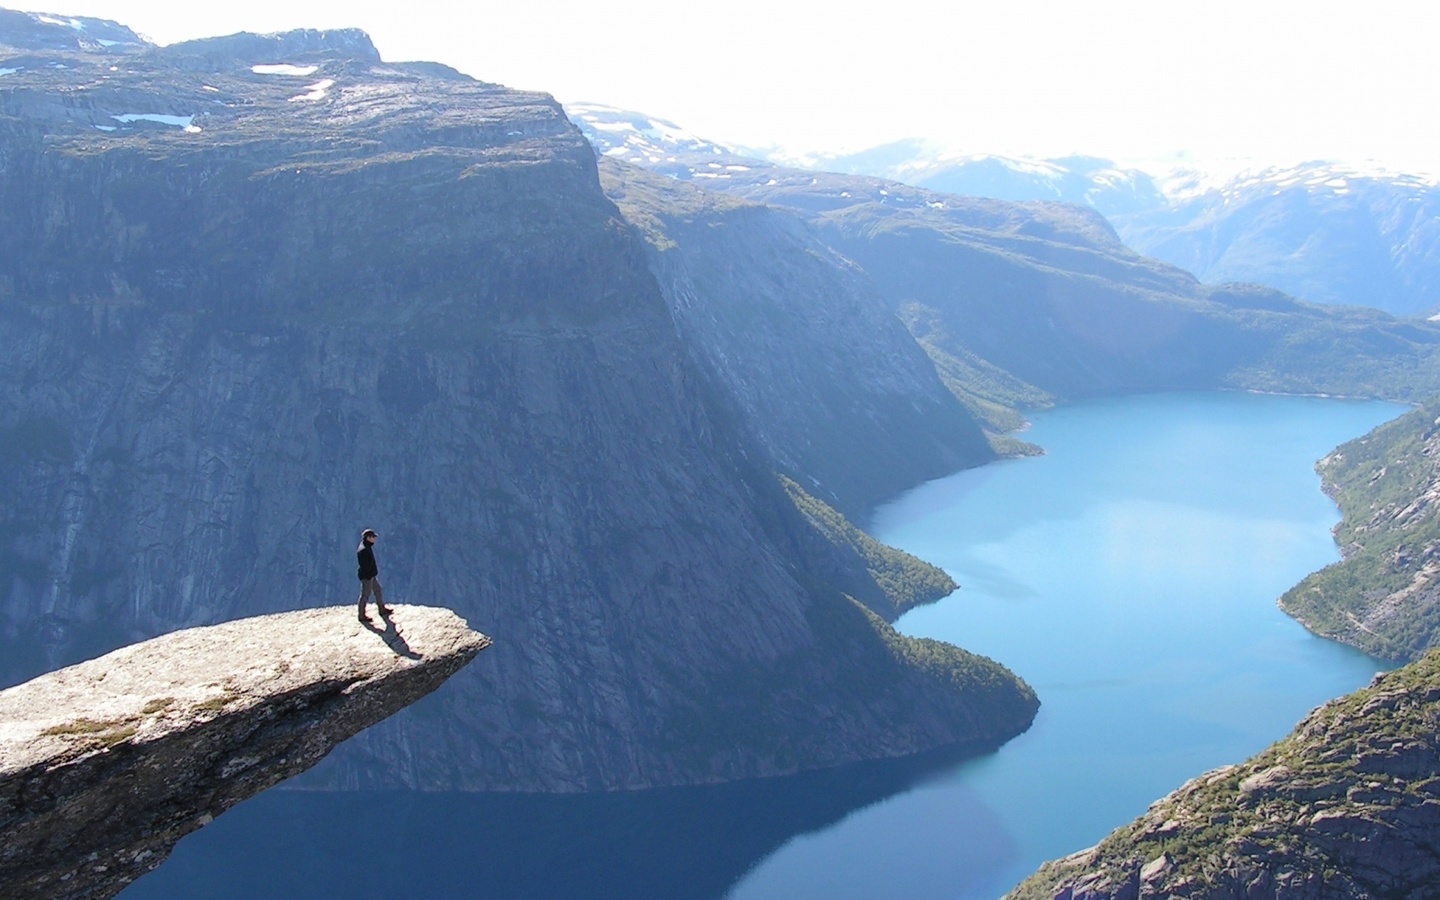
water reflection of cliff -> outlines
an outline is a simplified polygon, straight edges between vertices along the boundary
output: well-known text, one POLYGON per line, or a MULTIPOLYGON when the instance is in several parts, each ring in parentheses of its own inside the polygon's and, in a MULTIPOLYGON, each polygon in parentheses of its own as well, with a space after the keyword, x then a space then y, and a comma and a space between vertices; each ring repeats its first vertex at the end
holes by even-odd
POLYGON ((593 897, 711 898, 721 896, 752 867, 794 836, 829 826, 853 811, 894 795, 965 758, 964 750, 951 750, 905 760, 866 763, 829 771, 709 787, 583 795, 370 793, 345 794, 274 791, 249 801, 182 841, 169 862, 122 893, 124 900, 202 896, 216 900, 262 897, 306 898, 593 897))

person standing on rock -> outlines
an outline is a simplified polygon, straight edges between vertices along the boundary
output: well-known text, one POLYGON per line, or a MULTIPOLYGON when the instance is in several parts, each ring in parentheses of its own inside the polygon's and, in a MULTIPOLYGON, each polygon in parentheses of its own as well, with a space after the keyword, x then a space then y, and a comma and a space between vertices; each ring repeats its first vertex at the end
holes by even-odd
POLYGON ((358 575, 360 582, 360 591, 358 601, 358 619, 363 622, 371 621, 367 613, 367 599, 373 594, 377 610, 382 617, 390 615, 392 610, 384 605, 382 587, 378 577, 378 568, 373 549, 373 545, 378 536, 376 532, 366 528, 362 533, 361 542, 357 549, 358 575))

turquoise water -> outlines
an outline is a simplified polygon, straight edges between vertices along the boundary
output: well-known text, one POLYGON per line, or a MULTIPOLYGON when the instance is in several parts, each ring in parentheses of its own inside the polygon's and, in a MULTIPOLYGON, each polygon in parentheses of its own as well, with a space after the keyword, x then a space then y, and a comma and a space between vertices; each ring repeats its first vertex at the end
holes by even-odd
POLYGON ((896 626, 907 634, 941 638, 1001 661, 1030 682, 1044 705, 1031 730, 985 758, 969 761, 898 795, 852 813, 831 827, 793 839, 758 865, 730 892, 733 898, 823 897, 995 898, 1047 859, 1082 849, 1143 812, 1148 804, 1204 770, 1242 760, 1282 736, 1312 707, 1365 684, 1382 664, 1356 651, 1313 637, 1277 609, 1274 600, 1304 575, 1339 558, 1329 530, 1339 518, 1312 466, 1335 446, 1404 411, 1393 404, 1226 393, 1198 393, 1115 399, 1078 404, 1036 415, 1027 438, 1047 449, 1044 457, 1005 462, 927 483, 876 512, 871 533, 946 569, 963 587, 942 602, 910 612, 896 626))

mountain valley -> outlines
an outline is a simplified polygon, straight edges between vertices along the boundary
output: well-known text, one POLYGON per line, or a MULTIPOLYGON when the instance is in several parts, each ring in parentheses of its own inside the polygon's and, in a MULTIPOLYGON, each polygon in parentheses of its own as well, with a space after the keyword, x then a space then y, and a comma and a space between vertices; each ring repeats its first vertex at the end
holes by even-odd
MULTIPOLYGON (((896 629, 896 619, 959 588, 948 571, 868 535, 876 509, 926 481, 1045 449, 1026 440, 1027 414, 1051 406, 1135 395, 1221 390, 1395 400, 1420 408, 1327 455, 1318 470, 1346 518, 1335 530, 1345 559, 1292 588, 1281 606, 1315 632, 1409 665, 1313 713, 1292 735, 1249 762, 1196 778, 1096 848, 1048 865, 1012 897, 1273 896, 1421 896, 1434 868, 1436 646, 1440 629, 1435 497, 1440 496, 1440 320, 1434 321, 1430 185, 1313 165, 1186 192, 1105 160, 945 159, 916 141, 826 160, 771 161, 639 114, 481 81, 436 62, 389 63, 359 29, 236 35, 158 46, 115 21, 0 10, 0 497, 0 686, 180 629, 353 600, 351 541, 373 526, 388 598, 451 607, 494 643, 432 696, 351 738, 298 782, 300 789, 369 798, 446 792, 458 810, 502 808, 516 795, 603 795, 736 787, 795 802, 782 775, 870 807, 921 778, 916 759, 982 756, 1030 729, 1045 697, 1007 662, 896 629), (883 767, 858 791, 834 774, 860 763, 883 767), (1342 847, 1353 833, 1375 836, 1373 847, 1342 847)), ((758 853, 851 812, 833 797, 748 835, 758 853)), ((739 853, 722 881, 755 864, 739 853)), ((748 815, 709 798, 742 828, 748 815)))

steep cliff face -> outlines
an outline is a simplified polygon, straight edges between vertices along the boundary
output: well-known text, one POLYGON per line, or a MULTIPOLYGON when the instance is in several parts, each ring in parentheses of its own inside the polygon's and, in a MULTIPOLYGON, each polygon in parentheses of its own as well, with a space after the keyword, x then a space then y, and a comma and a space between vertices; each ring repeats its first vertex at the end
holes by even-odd
POLYGON ((1316 633, 1349 643, 1375 655, 1408 662, 1440 643, 1440 482, 1440 403, 1432 402, 1336 449, 1316 465, 1327 491, 1338 503, 1344 518, 1334 531, 1344 559, 1306 577, 1280 599, 1281 607, 1316 633))
POLYGON ((1368 688, 1322 706, 1300 723, 1291 735, 1249 761, 1201 776, 1153 805, 1144 817, 1112 834, 1093 849, 1048 864, 1006 896, 1012 900, 1110 900, 1152 898, 1319 900, 1323 898, 1422 898, 1434 896, 1440 880, 1440 747, 1435 724, 1440 714, 1440 654, 1432 653, 1406 668, 1378 677, 1368 688))
POLYGON ((337 744, 434 690, 491 642, 446 609, 398 605, 387 619, 362 626, 349 606, 275 614, 171 633, 35 679, 0 693, 0 893, 11 900, 109 897, 162 862, 179 839, 242 800, 314 765, 337 744))
POLYGON ((901 638, 809 572, 802 537, 814 531, 770 473, 768 461, 718 409, 681 341, 638 241, 600 191, 593 153, 550 98, 486 85, 432 64, 385 65, 351 31, 268 40, 229 39, 106 58, 68 52, 0 79, 0 426, 8 437, 0 464, 4 571, 0 666, 9 681, 172 628, 351 597, 358 528, 378 529, 381 575, 392 598, 446 597, 498 637, 491 665, 463 673, 443 701, 369 731, 309 777, 310 785, 573 791, 701 782, 784 772, 1015 734, 1034 715, 1034 695, 996 665, 901 638))
POLYGON ((806 489, 852 516, 864 515, 875 503, 915 484, 996 458, 977 423, 940 381, 935 368, 862 271, 820 241, 799 218, 786 211, 731 199, 623 163, 603 160, 602 186, 646 238, 651 268, 685 340, 779 469, 804 482, 806 489))

